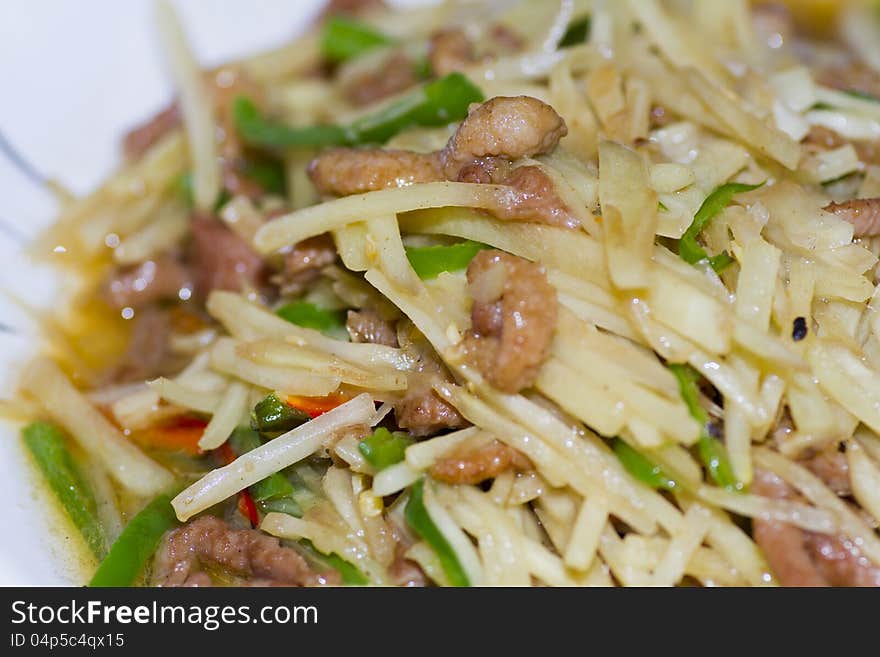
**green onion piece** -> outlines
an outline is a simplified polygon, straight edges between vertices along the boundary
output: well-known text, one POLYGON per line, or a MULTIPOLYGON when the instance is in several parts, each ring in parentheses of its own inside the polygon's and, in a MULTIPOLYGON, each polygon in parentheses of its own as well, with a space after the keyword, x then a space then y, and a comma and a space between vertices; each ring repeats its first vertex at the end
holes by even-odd
POLYGON ((677 486, 677 482, 667 474, 660 466, 655 464, 622 440, 618 438, 614 438, 611 445, 614 452, 626 470, 634 477, 652 488, 657 489, 674 490, 677 486))
POLYGON ((437 527, 428 512, 424 504, 424 479, 419 479, 410 489, 411 493, 404 510, 405 519, 414 532, 420 536, 431 548, 435 553, 448 580, 454 586, 470 586, 470 581, 451 545, 437 527))
POLYGON ((243 174, 248 178, 258 184, 265 192, 278 195, 285 195, 286 191, 286 176, 283 166, 278 160, 245 160, 243 167, 243 174))
POLYGON ((273 392, 258 402, 251 413, 251 428, 262 433, 273 433, 286 432, 308 421, 311 417, 306 413, 289 405, 275 394, 273 392))
POLYGON ((334 553, 323 555, 329 565, 340 572, 344 585, 363 586, 369 583, 368 578, 355 566, 334 553))
POLYGON ((93 492, 79 471, 66 445, 62 431, 54 425, 44 422, 34 422, 23 429, 23 439, 25 444, 52 491, 92 552, 99 558, 103 557, 106 551, 106 537, 97 512, 97 505, 93 492))
POLYGON ((432 127, 441 126, 464 119, 467 115, 468 107, 475 102, 480 102, 484 99, 481 91, 465 76, 457 71, 427 84, 399 100, 379 110, 374 114, 362 118, 354 122, 348 129, 355 135, 355 144, 384 142, 405 129, 414 126, 432 127))
POLYGON ((320 125, 301 128, 295 128, 267 120, 262 116, 254 103, 246 97, 240 96, 233 102, 233 116, 236 128, 243 139, 250 144, 277 147, 314 147, 350 144, 355 143, 354 136, 345 128, 333 125, 320 125))
POLYGON ((363 586, 369 584, 369 579, 355 566, 335 553, 326 554, 318 550, 310 540, 306 539, 300 539, 300 544, 307 548, 317 559, 325 562, 340 573, 344 584, 348 585, 363 586))
POLYGON ((289 496, 265 500, 256 503, 263 514, 274 512, 283 513, 294 517, 301 518, 303 514, 302 508, 293 497, 289 496))
POLYGON ((706 252, 696 239, 714 217, 718 215, 731 201, 736 194, 754 190, 760 187, 765 183, 754 185, 739 183, 727 183, 716 188, 703 202, 697 212, 692 223, 682 236, 679 242, 679 254, 682 259, 691 264, 695 264, 705 259, 718 272, 732 262, 730 256, 725 253, 710 259, 706 252))
POLYGON ((321 53, 326 60, 336 63, 355 58, 375 48, 393 43, 393 40, 363 22, 340 16, 334 16, 327 20, 323 29, 321 43, 321 53))
POLYGON ((570 22, 566 31, 559 43, 559 47, 563 48, 581 44, 585 42, 589 37, 591 24, 591 16, 587 15, 583 17, 570 22))
POLYGON ((251 144, 272 147, 351 145, 384 142, 404 129, 414 126, 442 126, 465 118, 470 104, 484 100, 481 91, 462 74, 455 72, 425 85, 370 115, 361 118, 348 126, 325 125, 297 128, 275 123, 264 118, 251 100, 245 97, 238 97, 234 102, 233 113, 236 126, 243 139, 251 144))
POLYGON ((248 487, 252 497, 255 502, 261 502, 274 499, 279 499, 289 497, 294 491, 294 487, 286 477, 280 473, 274 473, 268 477, 248 487))
POLYGON ((680 393, 692 417, 703 426, 709 422, 709 414, 700 403, 700 398, 699 389, 697 383, 699 379, 699 375, 692 367, 682 364, 669 364, 668 367, 675 377, 678 383, 680 393))
POLYGON ((717 485, 732 492, 742 492, 745 488, 744 484, 737 479, 733 471, 726 448, 720 440, 714 438, 704 429, 701 435, 697 446, 699 455, 711 478, 717 485))
POLYGON ((341 331, 345 331, 345 318, 342 312, 323 309, 307 301, 298 300, 287 303, 276 310, 278 316, 294 324, 307 328, 311 328, 332 336, 336 335, 341 331))
POLYGON ((484 244, 468 240, 457 244, 420 247, 406 247, 406 255, 412 267, 421 279, 432 279, 437 277, 440 273, 465 269, 480 250, 492 248, 484 244))
POLYGON ((172 494, 163 494, 156 498, 130 520, 110 549, 89 583, 90 587, 122 587, 132 585, 143 569, 145 563, 152 556, 165 532, 176 526, 178 522, 171 504, 172 494))
POLYGON ((880 98, 872 94, 862 91, 854 89, 847 89, 842 92, 852 97, 877 103, 880 103, 880 98))
MULTIPOLYGON (((286 477, 280 473, 276 472, 248 487, 249 492, 255 502, 288 496, 294 492, 294 487, 286 477)), ((262 440, 257 432, 247 427, 237 427, 229 438, 229 443, 236 456, 240 456, 262 445, 262 440)))
POLYGON ((723 252, 715 256, 709 257, 708 261, 713 270, 717 273, 721 272, 734 262, 734 260, 725 250, 723 252))
POLYGON ((688 408, 691 415, 700 425, 701 429, 698 445, 698 453, 711 479, 718 485, 731 491, 742 491, 744 486, 735 476, 725 447, 721 441, 713 437, 709 432, 708 428, 710 420, 708 413, 700 403, 698 386, 699 374, 688 365, 670 364, 669 369, 676 377, 680 393, 688 408))
POLYGON ((668 212, 668 208, 662 201, 658 201, 658 211, 668 212))
POLYGON ((378 427, 372 434, 361 441, 358 446, 361 453, 370 464, 380 470, 404 460, 406 448, 414 443, 414 439, 404 432, 391 432, 383 427, 378 427))

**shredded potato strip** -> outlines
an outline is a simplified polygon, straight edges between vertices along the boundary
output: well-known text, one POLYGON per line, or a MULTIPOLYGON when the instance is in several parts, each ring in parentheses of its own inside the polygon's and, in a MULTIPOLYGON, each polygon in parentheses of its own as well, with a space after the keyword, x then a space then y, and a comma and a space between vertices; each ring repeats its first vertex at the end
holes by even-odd
POLYGON ((46 413, 68 431, 86 452, 94 456, 118 484, 135 495, 145 497, 158 494, 174 482, 170 472, 144 454, 118 431, 70 382, 61 370, 50 360, 40 359, 27 366, 22 379, 22 389, 39 401, 46 413))
POLYGON ((357 397, 239 457, 228 465, 214 470, 176 496, 171 502, 179 519, 183 521, 274 473, 303 459, 315 452, 329 436, 345 427, 366 424, 374 413, 373 401, 369 395, 362 394, 357 397))
POLYGON ((268 253, 330 230, 341 228, 352 222, 392 215, 402 212, 437 207, 466 207, 489 208, 495 207, 514 191, 510 188, 496 185, 478 185, 448 182, 434 182, 389 189, 341 198, 299 210, 272 220, 261 228, 255 236, 255 245, 261 253, 268 253))
POLYGON ((167 0, 161 0, 157 6, 160 32, 165 50, 169 56, 186 128, 190 154, 193 164, 193 191, 196 207, 204 211, 210 211, 220 192, 221 186, 221 175, 215 139, 215 130, 212 99, 199 66, 188 46, 178 19, 167 0))
POLYGON ((643 288, 648 285, 657 219, 657 196, 649 186, 648 175, 645 163, 637 153, 619 144, 605 141, 599 144, 599 193, 603 216, 605 246, 611 279, 617 287, 622 289, 643 288))

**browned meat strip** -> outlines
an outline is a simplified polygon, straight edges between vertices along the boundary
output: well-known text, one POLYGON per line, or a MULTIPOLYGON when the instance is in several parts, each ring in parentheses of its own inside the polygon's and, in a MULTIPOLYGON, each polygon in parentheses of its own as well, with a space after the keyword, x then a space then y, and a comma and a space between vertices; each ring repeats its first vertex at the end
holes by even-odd
POLYGON ((426 576, 417 563, 402 556, 397 556, 388 569, 388 573, 394 586, 403 587, 423 587, 427 586, 427 580, 426 576))
POLYGON ((499 96, 472 108, 440 155, 446 177, 451 180, 456 180, 462 168, 476 160, 494 157, 499 157, 509 160, 549 153, 568 132, 564 121, 551 106, 535 98, 527 96, 505 97, 499 96))
POLYGON ((178 299, 181 289, 188 289, 192 286, 190 272, 177 258, 169 254, 163 254, 135 266, 125 267, 114 270, 104 285, 104 296, 110 305, 119 310, 126 307, 137 308, 167 299, 178 299))
POLYGON ((394 403, 395 418, 399 427, 407 430, 415 436, 419 437, 433 435, 443 430, 461 428, 468 424, 457 410, 440 397, 427 382, 412 381, 402 399, 394 403))
POLYGON ((459 169, 456 181, 477 184, 504 184, 510 174, 511 166, 509 161, 501 158, 484 158, 479 160, 474 160, 459 169))
POLYGON ((348 311, 346 325, 347 330, 353 342, 379 344, 398 348, 397 332, 394 323, 383 319, 375 311, 369 310, 348 311))
POLYGON ((395 556, 388 568, 388 574, 393 585, 403 587, 423 587, 427 585, 427 577, 417 562, 407 559, 405 555, 412 543, 408 536, 401 532, 399 528, 394 522, 390 521, 391 532, 395 542, 395 556))
POLYGON ((130 161, 137 161, 158 141, 172 130, 180 125, 181 120, 179 106, 174 102, 141 125, 135 127, 126 134, 123 141, 123 152, 126 159, 130 161))
POLYGON ((199 587, 204 588, 214 586, 211 577, 207 573, 199 571, 188 577, 181 586, 189 588, 195 588, 199 587))
POLYGON ((504 180, 504 184, 514 188, 517 193, 507 196, 495 207, 490 211, 498 218, 517 221, 533 221, 550 225, 569 228, 576 228, 581 224, 569 208, 560 198, 556 192, 552 181, 542 169, 536 166, 524 166, 517 168, 504 180))
POLYGON ((370 9, 379 8, 384 6, 384 0, 330 0, 321 15, 321 18, 338 14, 354 14, 361 13, 370 9))
MULTIPOLYGON (((776 521, 755 519, 753 523, 753 535, 756 542, 763 552, 781 585, 796 587, 811 587, 828 586, 827 582, 816 567, 805 544, 805 533, 797 527, 776 521)), ((771 473, 764 471, 756 471, 751 489, 752 493, 775 499, 785 499, 791 497, 794 493, 782 479, 771 473)))
POLYGON ((312 283, 319 278, 322 270, 335 262, 337 253, 332 239, 329 235, 325 234, 304 240, 295 245, 284 253, 284 263, 282 271, 273 278, 273 282, 279 286, 280 292, 283 296, 301 294, 312 283))
POLYGON ((755 520, 753 526, 754 539, 764 553, 772 570, 783 587, 821 587, 829 585, 812 561, 810 552, 805 545, 805 533, 796 527, 775 521, 755 520))
POLYGON ((848 461, 845 454, 837 450, 836 445, 806 459, 803 464, 837 494, 841 496, 848 496, 852 494, 849 472, 848 461))
MULTIPOLYGON (((861 553, 857 546, 844 536, 829 536, 805 531, 785 523, 755 519, 753 523, 753 533, 755 541, 762 550, 781 585, 794 587, 837 586, 880 586, 880 566, 875 565, 861 553)), ((782 479, 771 473, 756 470, 752 488, 753 493, 776 499, 796 498, 796 494, 782 479)))
POLYGON ((880 587, 880 568, 865 557, 853 542, 843 536, 831 536, 814 533, 807 533, 806 545, 813 555, 818 569, 827 582, 832 586, 865 587, 880 587))
POLYGON ((293 549, 281 546, 278 539, 252 529, 234 530, 217 517, 203 516, 167 534, 156 554, 153 577, 154 583, 160 586, 209 585, 210 581, 199 569, 203 565, 218 566, 234 575, 250 579, 255 577, 260 585, 281 585, 314 586, 340 583, 338 573, 314 573, 303 557, 293 549))
POLYGON ((263 260, 241 237, 215 218, 209 216, 195 215, 191 221, 192 237, 190 256, 190 263, 197 293, 204 298, 213 290, 223 290, 238 291, 250 287, 256 288, 260 286, 266 272, 263 260))
POLYGON ((362 73, 346 81, 343 90, 345 97, 353 104, 359 106, 367 105, 403 91, 419 82, 416 65, 406 54, 400 51, 393 51, 379 68, 362 73))
POLYGON ((513 30, 502 24, 496 23, 491 28, 489 34, 492 43, 498 46, 501 51, 507 53, 512 53, 522 50, 525 46, 525 42, 523 38, 513 30))
POLYGON ((516 221, 530 221, 576 229, 580 222, 557 194, 552 180, 537 166, 524 166, 511 170, 510 160, 551 151, 567 131, 564 121, 550 106, 535 98, 521 96, 516 98, 497 97, 472 110, 442 151, 428 154, 394 150, 337 148, 326 151, 310 163, 309 176, 322 194, 342 196, 446 179, 477 184, 496 183, 513 187, 512 193, 500 196, 495 207, 488 210, 498 218, 516 221))
POLYGON ((439 30, 430 37, 428 58, 434 75, 441 77, 453 72, 463 70, 474 63, 476 59, 473 44, 461 28, 453 27, 439 30))
MULTIPOLYGON (((435 393, 432 387, 433 382, 448 375, 439 361, 432 355, 425 353, 422 358, 419 372, 412 374, 407 389, 402 398, 393 403, 397 425, 418 437, 432 435, 444 430, 463 427, 467 424, 457 410, 435 393)), ((396 327, 392 323, 382 319, 375 311, 362 310, 358 312, 349 311, 346 326, 353 341, 380 344, 395 347, 399 346, 396 327)))
MULTIPOLYGON (((425 355, 419 373, 412 374, 404 396, 393 404, 397 425, 418 437, 433 435, 443 430, 461 428, 467 424, 458 411, 439 396, 432 388, 432 383, 445 375, 442 364, 430 356, 425 355)), ((346 326, 353 341, 380 344, 395 347, 399 346, 396 327, 392 323, 382 319, 375 311, 362 310, 358 312, 349 311, 346 326)))
POLYGON ((867 199, 855 199, 840 203, 833 202, 827 205, 824 209, 853 224, 855 238, 880 236, 880 198, 869 198, 867 199))
POLYGON ((485 250, 478 253, 468 267, 467 276, 474 303, 472 311, 472 327, 463 340, 465 352, 492 385, 503 391, 514 393, 532 385, 543 362, 547 356, 556 325, 558 306, 555 290, 549 283, 543 268, 522 258, 495 250, 485 250))
POLYGON ((148 380, 169 373, 170 365, 169 340, 171 333, 171 324, 168 312, 152 307, 147 307, 136 312, 132 320, 130 339, 125 353, 120 361, 107 376, 107 382, 114 384, 148 380))
POLYGON ((432 478, 451 484, 477 484, 485 480, 493 478, 511 468, 518 470, 527 470, 533 467, 528 458, 517 450, 497 440, 493 441, 477 450, 460 455, 450 456, 439 460, 428 470, 432 478))
POLYGON ((852 91, 880 98, 880 76, 871 68, 860 62, 854 61, 844 65, 840 65, 829 67, 819 72, 816 77, 818 82, 823 85, 844 91, 852 91))
POLYGON ((372 149, 335 148, 326 151, 312 161, 308 170, 308 175, 319 192, 326 195, 344 196, 379 190, 388 187, 400 187, 412 184, 444 180, 436 154, 422 154, 409 151, 372 149))
POLYGON ((852 145, 860 161, 865 164, 880 164, 880 140, 868 141, 849 141, 838 133, 823 126, 812 126, 809 132, 802 142, 809 152, 825 151, 841 147, 848 143, 852 145))

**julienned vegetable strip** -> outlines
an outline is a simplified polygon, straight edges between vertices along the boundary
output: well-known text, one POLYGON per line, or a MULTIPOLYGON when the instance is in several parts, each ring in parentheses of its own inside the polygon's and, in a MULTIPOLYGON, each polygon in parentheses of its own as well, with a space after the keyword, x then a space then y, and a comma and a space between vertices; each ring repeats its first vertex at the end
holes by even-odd
POLYGON ((175 527, 178 523, 171 505, 172 494, 163 494, 156 498, 132 518, 112 546, 109 552, 98 568, 89 584, 92 587, 122 587, 132 585, 143 569, 145 563, 152 556, 165 532, 175 527))
POLYGON ((347 126, 323 125, 297 128, 275 123, 264 118, 251 100, 242 96, 235 99, 233 111, 236 128, 244 140, 254 145, 283 148, 290 147, 345 145, 354 145, 368 143, 382 143, 406 128, 413 126, 440 126, 465 119, 470 104, 484 100, 481 91, 461 73, 452 73, 417 89, 373 114, 361 118, 347 126))
POLYGON ((284 195, 286 191, 287 184, 283 165, 279 162, 274 160, 263 160, 247 159, 243 161, 242 172, 244 176, 255 182, 267 193, 271 194, 284 195))
POLYGON ((732 491, 739 491, 743 490, 743 485, 735 476, 724 445, 709 433, 709 415, 700 403, 697 383, 699 375, 690 366, 670 363, 669 368, 676 377, 682 397, 688 407, 690 414, 700 425, 701 429, 698 444, 698 452, 703 463, 712 480, 720 486, 732 491))
POLYGON ((343 62, 357 57, 372 49, 393 43, 393 40, 363 22, 340 16, 332 16, 326 22, 322 31, 321 51, 324 58, 332 62, 343 62))
POLYGON ((262 433, 280 433, 288 431, 302 424, 310 419, 310 415, 303 411, 293 407, 278 397, 275 393, 271 393, 256 404, 251 414, 251 428, 262 433))
POLYGON ((412 267, 421 279, 433 279, 443 272, 460 270, 466 268, 475 255, 482 249, 491 248, 486 245, 478 242, 468 240, 457 244, 420 247, 406 247, 406 255, 412 267))
POLYGON ((54 425, 44 422, 35 422, 23 429, 23 440, 52 491, 61 503, 68 516, 77 528, 92 552, 99 558, 103 557, 106 551, 106 538, 97 511, 97 504, 91 489, 78 470, 65 443, 63 433, 54 425))
POLYGON ((267 514, 271 512, 283 513, 298 518, 302 517, 303 512, 301 507, 292 496, 283 497, 270 499, 257 503, 259 508, 262 513, 267 514))
POLYGON ((275 311, 278 316, 294 324, 307 328, 311 328, 334 337, 338 334, 345 333, 345 321, 343 312, 323 309, 312 303, 300 300, 296 300, 282 306, 275 311))
MULTIPOLYGON (((280 473, 275 473, 248 487, 252 499, 257 502, 289 496, 294 492, 294 487, 286 477, 280 473)), ((238 427, 229 438, 229 443, 236 457, 251 451, 262 445, 262 441, 256 431, 246 427, 238 427)))
POLYGON ((253 101, 241 95, 234 101, 233 116, 237 130, 246 142, 256 145, 279 147, 314 147, 351 144, 356 143, 355 135, 344 127, 332 125, 320 125, 303 128, 294 128, 266 120, 260 113, 253 101))
POLYGON ((567 29, 559 43, 559 48, 564 48, 584 43, 589 36, 591 25, 591 15, 586 15, 587 16, 574 20, 568 25, 567 29))
POLYGON ((736 194, 754 190, 763 185, 764 183, 753 185, 741 183, 727 183, 715 189, 703 202, 697 212, 692 223, 682 236, 679 242, 679 254, 682 259, 691 264, 695 264, 703 260, 708 260, 713 269, 719 272, 733 262, 726 252, 710 258, 703 247, 697 241, 697 236, 706 228, 710 221, 722 211, 731 201, 736 194))
POLYGON ((654 463, 619 438, 614 438, 611 442, 612 449, 626 470, 635 478, 654 489, 674 490, 677 486, 677 482, 671 477, 658 465, 654 463))
POLYGON ((380 470, 404 460, 406 448, 413 444, 414 440, 407 434, 403 432, 392 432, 383 427, 378 427, 372 434, 360 441, 358 446, 361 453, 370 464, 380 470))
POLYGON ((860 90, 854 89, 844 89, 843 93, 852 97, 877 103, 880 103, 880 97, 871 94, 860 90))
POLYGON ((424 504, 424 478, 412 485, 410 497, 405 508, 405 519, 410 526, 434 551, 450 584, 454 586, 470 586, 469 579, 452 547, 431 518, 424 504))
POLYGON ((319 559, 324 561, 329 565, 340 573, 344 584, 349 585, 363 586, 369 584, 369 579, 355 566, 338 555, 334 553, 327 554, 319 551, 309 539, 301 539, 300 543, 316 556, 319 559))

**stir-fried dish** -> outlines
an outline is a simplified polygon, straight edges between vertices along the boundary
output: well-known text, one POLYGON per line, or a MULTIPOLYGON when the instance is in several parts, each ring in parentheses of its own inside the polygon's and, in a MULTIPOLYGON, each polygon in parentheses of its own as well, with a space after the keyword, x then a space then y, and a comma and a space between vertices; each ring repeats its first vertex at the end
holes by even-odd
POLYGON ((404 11, 372 2, 333 2, 307 35, 274 50, 206 71, 196 61, 168 4, 158 5, 160 33, 176 86, 175 102, 125 137, 122 168, 87 198, 65 198, 59 221, 34 249, 65 268, 66 296, 43 320, 48 347, 24 372, 14 409, 28 417, 23 443, 88 553, 91 585, 709 585, 880 586, 880 290, 880 11, 867 3, 814 2, 533 0, 508 2, 452 2, 404 11))

